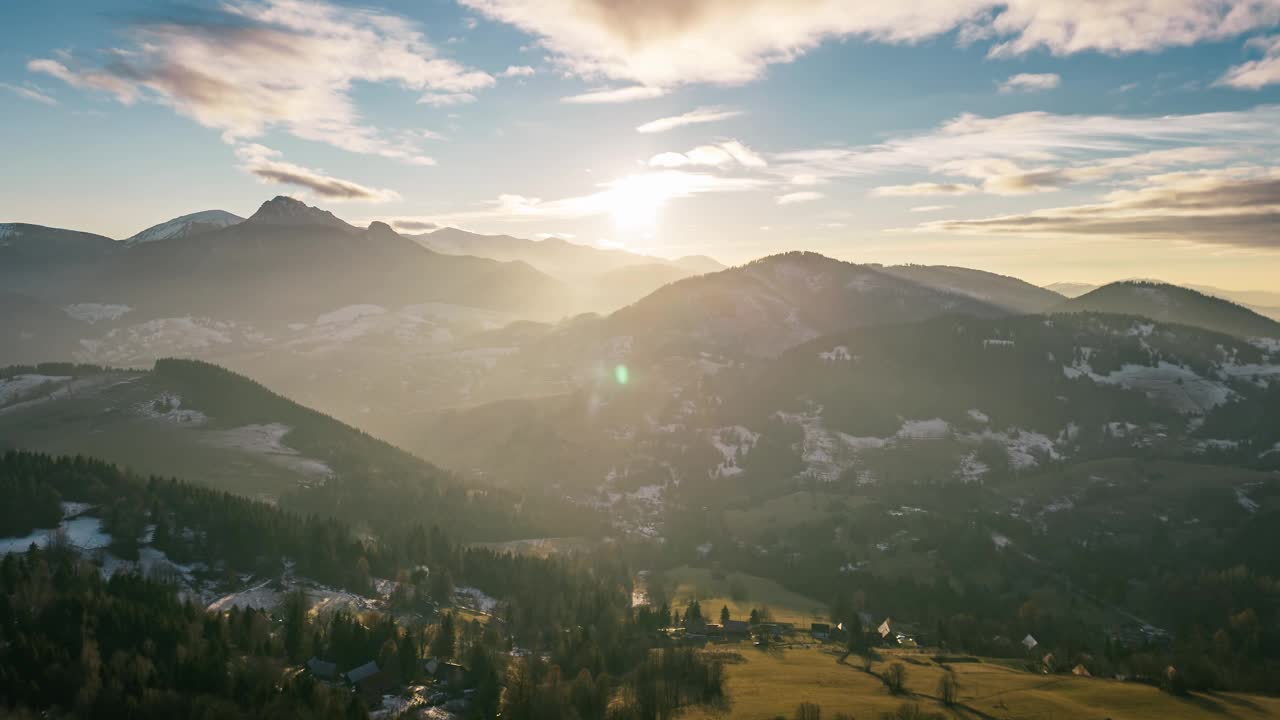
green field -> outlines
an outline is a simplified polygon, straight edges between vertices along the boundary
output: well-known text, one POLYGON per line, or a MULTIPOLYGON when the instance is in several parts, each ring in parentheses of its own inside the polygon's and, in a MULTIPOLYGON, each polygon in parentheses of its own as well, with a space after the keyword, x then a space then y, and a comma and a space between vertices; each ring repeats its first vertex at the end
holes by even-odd
POLYGON ((868 498, 838 494, 801 491, 770 499, 745 509, 725 509, 724 514, 724 524, 735 537, 753 539, 768 531, 781 532, 788 529, 808 524, 827 513, 846 510, 866 504, 868 498))
POLYGON ((673 608, 681 609, 696 599, 700 602, 704 613, 716 619, 721 607, 726 605, 734 619, 746 619, 753 608, 768 608, 773 621, 795 623, 798 628, 807 628, 810 622, 828 622, 828 610, 825 604, 787 590, 771 580, 739 572, 717 573, 705 568, 693 568, 685 566, 664 572, 666 597, 673 608))
POLYGON ((937 681, 945 670, 925 654, 887 654, 871 668, 880 674, 890 662, 902 661, 907 669, 906 686, 909 693, 899 697, 889 694, 879 679, 862 671, 854 657, 844 664, 833 648, 792 648, 761 651, 744 643, 727 652, 727 704, 720 708, 695 708, 682 717, 695 720, 791 718, 801 701, 820 704, 823 718, 833 718, 837 712, 873 720, 908 703, 918 704, 921 710, 951 718, 987 718, 1027 720, 1071 719, 1152 720, 1170 718, 1201 720, 1280 718, 1280 698, 1231 693, 1199 694, 1179 699, 1148 685, 1066 675, 1040 675, 1010 668, 997 662, 957 663, 952 665, 959 682, 958 706, 948 709, 936 699, 937 681))

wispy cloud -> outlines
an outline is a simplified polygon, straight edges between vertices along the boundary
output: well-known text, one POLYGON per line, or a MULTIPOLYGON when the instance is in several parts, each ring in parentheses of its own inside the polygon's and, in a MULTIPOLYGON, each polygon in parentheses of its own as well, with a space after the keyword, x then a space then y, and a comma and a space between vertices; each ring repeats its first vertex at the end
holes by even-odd
POLYGON ((666 94, 667 90, 657 87, 635 85, 618 88, 604 88, 562 98, 562 102, 572 104, 605 104, 624 103, 657 98, 666 94))
POLYGON ((912 207, 909 211, 913 213, 928 213, 937 212, 952 208, 953 205, 929 205, 912 207))
POLYGON ((739 116, 741 111, 715 107, 702 107, 680 115, 661 118, 642 124, 636 128, 637 132, 644 133, 656 133, 665 132, 682 126, 715 122, 739 116))
POLYGON ((439 229, 441 226, 434 222, 413 220, 409 219, 392 219, 389 223, 397 229, 413 232, 427 232, 439 229))
POLYGON ((978 192, 979 188, 971 184, 921 182, 905 185, 880 186, 873 189, 870 194, 877 197, 901 197, 939 195, 960 195, 978 192))
POLYGON ((290 185, 306 189, 325 199, 333 201, 346 201, 385 202, 400 199, 400 195, 392 190, 371 188, 355 182, 333 177, 324 173, 280 160, 281 152, 253 143, 239 146, 235 152, 241 161, 241 168, 265 182, 290 185))
POLYGON ((714 145, 703 145, 683 153, 673 152, 666 152, 655 155, 648 161, 651 167, 674 168, 697 166, 722 168, 737 165, 747 168, 757 169, 766 167, 768 163, 765 159, 745 145, 735 140, 731 140, 714 145))
POLYGON ((1240 89, 1257 90, 1269 85, 1280 84, 1280 34, 1269 37, 1252 39, 1246 45, 1262 50, 1264 54, 1263 58, 1232 67, 1219 79, 1218 84, 1240 89))
POLYGON ((947 220, 922 224, 919 230, 984 235, 1007 235, 1025 237, 1106 237, 1215 244, 1254 248, 1280 249, 1280 237, 1274 230, 1280 226, 1280 168, 1241 168, 1154 175, 1137 188, 1109 192, 1096 204, 1051 208, 1030 213, 969 220, 947 220))
POLYGON ((58 78, 75 87, 106 92, 127 105, 143 98, 167 105, 205 126, 222 130, 225 138, 233 142, 263 135, 270 128, 280 128, 301 139, 323 142, 348 151, 421 164, 429 162, 415 149, 389 140, 364 121, 349 92, 356 82, 385 83, 425 93, 465 94, 494 84, 494 77, 440 56, 413 24, 397 16, 317 2, 302 3, 291 0, 227 0, 216 13, 199 20, 154 19, 136 23, 129 28, 130 47, 104 51, 105 62, 95 65, 67 59, 39 59, 29 62, 28 69, 58 78))
POLYGON ((21 86, 4 83, 0 83, 0 88, 10 92, 22 98, 43 104, 52 106, 58 104, 57 100, 45 91, 37 86, 29 83, 21 86))
POLYGON ((798 192, 786 193, 775 198, 776 204, 783 206, 810 202, 822 199, 826 197, 824 193, 813 191, 800 191, 798 192))
POLYGON ((1119 54, 1190 45, 1203 40, 1230 38, 1280 22, 1280 7, 1270 0, 1254 0, 1242 3, 1225 0, 1129 0, 1121 4, 1102 0, 971 0, 868 3, 857 0, 654 0, 647 2, 608 0, 461 0, 464 5, 533 34, 565 71, 586 78, 604 77, 661 87, 695 83, 738 84, 759 78, 770 64, 790 62, 830 38, 858 37, 882 43, 912 43, 957 30, 961 43, 988 42, 991 56, 1015 56, 1042 49, 1059 56, 1088 51, 1119 54))
POLYGON ((1052 73, 1033 74, 1029 73, 1022 73, 1011 76, 999 85, 999 93, 1006 94, 1035 92, 1053 89, 1059 87, 1061 80, 1060 75, 1052 73))
POLYGON ((416 103, 430 105, 434 107, 451 107, 475 102, 477 98, 474 94, 462 92, 428 92, 419 97, 416 103))
POLYGON ((1138 176, 1172 168, 1224 163, 1256 153, 1280 150, 1280 106, 1259 106, 1253 110, 1166 116, 1061 115, 1034 112, 988 117, 967 114, 956 117, 932 131, 900 137, 870 145, 786 151, 770 156, 771 165, 777 172, 831 179, 916 171, 932 176, 929 182, 884 187, 872 193, 885 195, 964 194, 976 186, 993 195, 1048 191, 1071 184, 1138 176))
POLYGON ((525 65, 515 66, 517 65, 511 65, 499 74, 500 77, 509 78, 527 77, 532 76, 536 73, 535 69, 531 66, 525 65))

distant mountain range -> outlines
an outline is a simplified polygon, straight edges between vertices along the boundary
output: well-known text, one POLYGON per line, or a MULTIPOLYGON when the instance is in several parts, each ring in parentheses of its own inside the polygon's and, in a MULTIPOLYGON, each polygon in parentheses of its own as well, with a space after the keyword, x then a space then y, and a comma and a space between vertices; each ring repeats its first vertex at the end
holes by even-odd
POLYGON ((523 261, 549 274, 559 277, 574 278, 636 265, 664 265, 679 268, 687 274, 700 274, 722 270, 725 266, 711 258, 704 256, 691 256, 668 260, 617 249, 608 249, 578 244, 554 237, 538 240, 531 240, 504 235, 485 235, 447 227, 425 233, 407 236, 438 252, 453 254, 474 255, 508 261, 523 261))
POLYGON ((618 364, 660 363, 669 376, 691 384, 711 369, 755 363, 816 339, 861 328, 966 316, 995 319, 1052 312, 1104 311, 1208 328, 1240 337, 1277 336, 1275 323, 1237 306, 1173 286, 1112 285, 1073 300, 1014 278, 972 269, 942 266, 854 264, 803 251, 770 256, 742 266, 691 276, 721 266, 708 258, 669 260, 566 242, 480 235, 450 228, 408 237, 377 221, 365 229, 291 198, 277 196, 244 221, 220 210, 195 213, 151 227, 123 243, 98 235, 20 224, 0 225, 0 364, 65 359, 127 367, 146 366, 162 357, 188 357, 218 362, 318 409, 417 447, 405 418, 445 408, 554 395, 594 386, 618 364))
MULTIPOLYGON (((1280 321, 1280 292, 1272 291, 1250 291, 1228 290, 1207 285, 1187 284, 1182 286, 1209 296, 1231 301, 1274 320, 1280 321)), ((1069 298, 1075 298, 1098 289, 1103 286, 1087 283, 1059 282, 1044 287, 1069 298)), ((1128 282, 1158 282, 1152 281, 1134 280, 1128 282)))

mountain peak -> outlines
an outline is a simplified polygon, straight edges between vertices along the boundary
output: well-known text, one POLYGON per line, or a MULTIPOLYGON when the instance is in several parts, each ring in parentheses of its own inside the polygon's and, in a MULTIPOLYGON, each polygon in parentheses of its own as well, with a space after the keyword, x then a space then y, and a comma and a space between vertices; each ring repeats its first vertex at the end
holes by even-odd
POLYGON ((320 226, 331 227, 353 232, 356 228, 335 216, 331 212, 307 205, 299 200, 286 196, 278 196, 263 203, 247 222, 276 225, 303 226, 320 226))
POLYGON ((244 218, 222 210, 215 209, 180 216, 148 228, 123 241, 131 245, 189 236, 234 225, 244 221, 244 218))
POLYGON ((398 233, 387 223, 380 221, 374 221, 368 226, 367 231, 370 235, 383 236, 390 236, 399 237, 398 233))

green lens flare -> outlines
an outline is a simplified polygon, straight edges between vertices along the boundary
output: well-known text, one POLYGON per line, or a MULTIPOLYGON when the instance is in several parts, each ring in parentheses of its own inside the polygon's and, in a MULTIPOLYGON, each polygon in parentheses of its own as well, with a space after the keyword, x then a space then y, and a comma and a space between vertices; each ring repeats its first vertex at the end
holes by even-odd
POLYGON ((614 370, 615 381, 620 385, 626 385, 629 380, 629 373, 628 368, 624 365, 618 364, 614 370))

